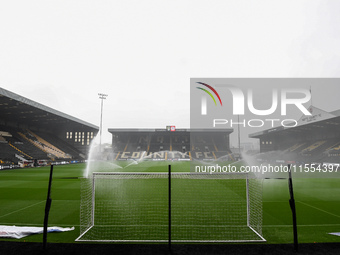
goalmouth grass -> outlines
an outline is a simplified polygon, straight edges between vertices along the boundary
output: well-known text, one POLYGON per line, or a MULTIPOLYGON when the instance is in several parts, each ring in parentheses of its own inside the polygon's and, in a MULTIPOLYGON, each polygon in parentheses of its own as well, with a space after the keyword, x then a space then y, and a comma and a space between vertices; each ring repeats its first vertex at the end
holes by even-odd
POLYGON ((146 172, 142 173, 117 172, 113 173, 93 173, 90 178, 82 178, 81 225, 81 236, 76 240, 83 241, 148 242, 166 242, 170 239, 174 242, 250 242, 265 241, 262 236, 262 195, 261 185, 257 180, 248 178, 248 174, 240 173, 211 175, 196 173, 154 173, 146 172))

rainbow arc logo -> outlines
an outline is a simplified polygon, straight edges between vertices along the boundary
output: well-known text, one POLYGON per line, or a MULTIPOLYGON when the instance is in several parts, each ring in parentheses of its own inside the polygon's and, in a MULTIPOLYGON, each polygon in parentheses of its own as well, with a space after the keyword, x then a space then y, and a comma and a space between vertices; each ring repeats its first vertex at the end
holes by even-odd
POLYGON ((205 83, 201 82, 197 82, 197 83, 206 87, 207 89, 201 87, 197 87, 197 89, 199 89, 207 93, 213 100, 216 106, 217 106, 217 103, 214 96, 208 89, 210 89, 217 97, 219 101, 221 106, 222 106, 222 102, 220 97, 216 90, 211 86, 205 83))

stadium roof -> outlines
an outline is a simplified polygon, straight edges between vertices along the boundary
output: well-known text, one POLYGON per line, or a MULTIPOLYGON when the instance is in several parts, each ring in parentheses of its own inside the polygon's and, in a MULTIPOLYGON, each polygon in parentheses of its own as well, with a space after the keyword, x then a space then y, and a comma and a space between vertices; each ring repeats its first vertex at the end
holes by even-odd
POLYGON ((327 112, 311 105, 308 110, 313 114, 309 117, 307 116, 303 116, 299 119, 297 127, 285 127, 281 126, 262 131, 255 133, 249 135, 250 138, 259 138, 263 136, 270 135, 285 135, 302 134, 307 132, 320 133, 327 131, 328 133, 333 132, 339 132, 340 124, 340 109, 332 112, 327 112))
POLYGON ((46 128, 50 128, 56 125, 77 126, 81 125, 96 130, 100 129, 98 127, 92 124, 79 119, 41 104, 19 95, 4 89, 0 87, 0 119, 9 122, 21 124, 31 126, 37 126, 46 128))

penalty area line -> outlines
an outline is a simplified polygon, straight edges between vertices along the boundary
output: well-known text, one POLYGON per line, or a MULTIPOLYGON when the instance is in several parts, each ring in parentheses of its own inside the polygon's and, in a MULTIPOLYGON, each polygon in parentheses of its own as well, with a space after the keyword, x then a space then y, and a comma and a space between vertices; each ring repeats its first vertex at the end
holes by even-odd
POLYGON ((320 211, 335 217, 340 218, 340 216, 324 210, 319 208, 303 202, 300 201, 296 201, 304 205, 308 206, 312 208, 320 211))
POLYGON ((13 211, 4 215, 1 215, 0 218, 2 218, 13 214, 27 209, 35 206, 42 203, 47 202, 44 200, 39 202, 38 202, 34 204, 32 204, 23 208, 13 211))

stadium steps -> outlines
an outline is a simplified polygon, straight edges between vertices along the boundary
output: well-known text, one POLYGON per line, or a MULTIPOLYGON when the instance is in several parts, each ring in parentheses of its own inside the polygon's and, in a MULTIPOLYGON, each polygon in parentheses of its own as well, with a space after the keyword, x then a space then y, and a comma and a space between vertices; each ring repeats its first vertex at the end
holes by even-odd
POLYGON ((32 144, 39 149, 44 152, 48 154, 48 157, 53 158, 71 158, 68 156, 66 156, 66 154, 60 150, 43 139, 32 132, 28 130, 27 131, 28 135, 35 139, 37 140, 35 140, 31 139, 24 134, 20 132, 18 132, 21 136, 32 144))
MULTIPOLYGON (((48 153, 44 150, 43 146, 36 141, 34 141, 27 137, 21 132, 18 132, 19 135, 23 138, 29 142, 37 148, 42 151, 46 153, 48 153)), ((46 156, 50 157, 52 156, 48 155, 46 156)))
POLYGON ((313 143, 313 144, 306 148, 301 151, 302 153, 311 152, 319 147, 325 143, 327 142, 324 140, 321 141, 318 141, 313 143))
POLYGON ((124 153, 127 149, 130 141, 130 136, 125 146, 124 151, 124 153))
POLYGON ((293 152, 305 145, 305 143, 299 143, 295 144, 287 149, 286 151, 289 152, 293 152))
POLYGON ((213 145, 216 152, 218 152, 219 151, 213 138, 212 139, 213 145))
POLYGON ((54 155, 58 158, 70 158, 70 156, 69 156, 64 152, 47 141, 31 131, 29 131, 41 144, 45 145, 44 149, 46 150, 44 151, 50 153, 54 155))
POLYGON ((302 155, 309 157, 311 157, 310 161, 314 161, 318 162, 321 161, 324 157, 330 145, 330 144, 334 144, 334 141, 327 140, 325 141, 318 141, 311 145, 309 149, 309 150, 302 153, 302 155))
POLYGON ((38 135, 47 141, 59 148, 62 148, 62 152, 63 151, 67 154, 68 154, 73 158, 77 158, 81 157, 80 154, 83 154, 80 151, 73 147, 69 144, 61 139, 53 135, 45 133, 38 133, 38 135))
POLYGON ((0 142, 0 159, 4 162, 6 161, 17 162, 17 158, 16 160, 15 155, 17 152, 13 147, 9 146, 7 142, 6 143, 2 142, 1 144, 0 142))
POLYGON ((340 142, 338 142, 334 144, 333 145, 326 149, 326 151, 333 150, 339 151, 340 149, 340 142))
POLYGON ((9 142, 8 145, 10 146, 22 154, 30 158, 31 159, 33 159, 33 157, 27 154, 15 146, 9 142))
POLYGON ((20 130, 12 130, 12 132, 11 132, 13 136, 9 141, 10 142, 16 146, 17 148, 33 157, 33 158, 40 159, 45 159, 47 158, 46 153, 45 153, 36 147, 25 139, 23 139, 23 137, 19 135, 20 130))

